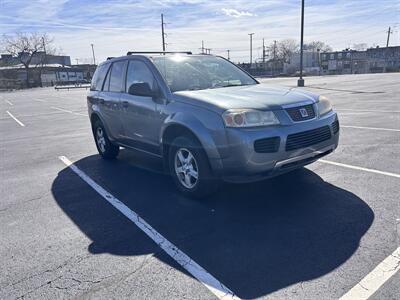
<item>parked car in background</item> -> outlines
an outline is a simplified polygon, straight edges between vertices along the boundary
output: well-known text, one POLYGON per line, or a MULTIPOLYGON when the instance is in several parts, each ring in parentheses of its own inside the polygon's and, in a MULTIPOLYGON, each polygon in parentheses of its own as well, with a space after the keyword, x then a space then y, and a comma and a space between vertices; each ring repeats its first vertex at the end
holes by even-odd
POLYGON ((118 155, 120 147, 136 149, 162 159, 166 168, 173 178, 179 190, 187 195, 199 197, 212 193, 218 185, 219 180, 235 182, 250 182, 278 175, 306 165, 330 153, 337 147, 339 138, 339 123, 337 115, 327 98, 299 89, 290 89, 262 84, 229 61, 221 57, 209 55, 193 55, 189 53, 128 53, 127 56, 110 59, 99 65, 94 75, 87 98, 89 114, 97 149, 104 159, 113 159, 118 155))

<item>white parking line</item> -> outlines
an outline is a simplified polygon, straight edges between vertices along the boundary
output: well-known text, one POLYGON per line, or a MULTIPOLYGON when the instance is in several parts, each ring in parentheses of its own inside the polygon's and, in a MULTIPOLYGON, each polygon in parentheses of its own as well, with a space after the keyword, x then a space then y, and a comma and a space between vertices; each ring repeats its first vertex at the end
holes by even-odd
POLYGON ((14 116, 8 111, 6 111, 8 115, 16 121, 20 126, 25 127, 25 125, 14 116))
POLYGON ((34 101, 41 102, 47 102, 47 101, 39 99, 33 99, 34 101))
POLYGON ((351 165, 335 162, 321 159, 316 162, 320 162, 333 165, 347 168, 364 171, 379 174, 393 177, 400 178, 400 174, 393 173, 381 171, 373 169, 365 168, 351 165))
POLYGON ((400 129, 395 129, 383 128, 369 127, 355 126, 341 125, 342 128, 350 128, 359 129, 376 130, 387 131, 400 132, 400 129))
POLYGON ((216 296, 220 299, 240 299, 230 290, 208 272, 170 242, 153 228, 136 213, 129 208, 118 199, 104 189, 94 181, 67 158, 63 155, 58 158, 106 200, 130 220, 138 227, 172 258, 206 287, 216 296))
POLYGON ((88 116, 87 114, 75 112, 61 108, 57 107, 52 107, 50 108, 65 112, 72 114, 83 116, 88 116))
POLYGON ((73 114, 87 117, 89 115, 84 113, 73 112, 73 114))
POLYGON ((73 112, 68 110, 56 107, 51 106, 53 107, 50 108, 65 112, 69 113, 73 113, 73 112))
POLYGON ((354 109, 334 109, 337 111, 346 111, 363 112, 380 113, 400 113, 400 111, 394 111, 378 110, 370 110, 354 109))
POLYGON ((5 100, 5 102, 12 106, 13 106, 13 102, 12 104, 9 100, 5 100))
POLYGON ((393 253, 384 260, 373 270, 366 276, 356 285, 340 298, 340 300, 352 300, 356 299, 361 300, 367 299, 377 291, 384 283, 398 272, 400 268, 400 247, 398 247, 393 253))

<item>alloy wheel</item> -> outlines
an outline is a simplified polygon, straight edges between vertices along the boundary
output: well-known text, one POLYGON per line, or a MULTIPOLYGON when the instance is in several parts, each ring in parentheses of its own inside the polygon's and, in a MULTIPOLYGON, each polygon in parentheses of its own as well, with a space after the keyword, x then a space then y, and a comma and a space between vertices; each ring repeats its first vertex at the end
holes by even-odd
POLYGON ((96 132, 96 141, 99 148, 102 153, 104 153, 106 150, 106 143, 103 129, 101 127, 97 127, 96 132))
POLYGON ((192 153, 187 148, 181 148, 176 151, 174 162, 174 166, 176 174, 181 184, 185 187, 189 189, 193 189, 196 185, 198 181, 198 166, 195 158, 192 153))

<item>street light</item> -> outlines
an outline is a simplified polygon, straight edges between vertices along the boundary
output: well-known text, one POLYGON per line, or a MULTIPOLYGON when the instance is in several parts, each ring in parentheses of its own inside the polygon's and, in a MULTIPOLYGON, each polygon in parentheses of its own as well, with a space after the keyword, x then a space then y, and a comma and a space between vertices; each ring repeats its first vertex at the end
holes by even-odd
POLYGON ((300 52, 300 77, 298 80, 298 87, 304 87, 304 79, 302 78, 303 72, 303 44, 304 26, 304 0, 302 0, 301 3, 302 3, 301 12, 301 33, 300 52))
POLYGON ((252 37, 254 34, 255 33, 251 33, 247 34, 250 36, 250 67, 251 69, 252 61, 252 37))
POLYGON ((95 65, 96 65, 95 55, 94 50, 94 46, 95 45, 91 44, 93 59, 94 66, 95 65))

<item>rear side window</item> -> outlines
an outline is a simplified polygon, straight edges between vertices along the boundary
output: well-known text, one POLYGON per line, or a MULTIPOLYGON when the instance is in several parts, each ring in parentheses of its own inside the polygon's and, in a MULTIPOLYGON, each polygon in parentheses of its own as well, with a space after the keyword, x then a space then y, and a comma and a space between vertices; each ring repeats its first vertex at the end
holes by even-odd
POLYGON ((91 82, 91 88, 89 88, 93 91, 97 91, 101 90, 105 76, 106 76, 108 68, 109 68, 109 64, 103 64, 99 66, 98 66, 95 72, 91 82))
POLYGON ((102 91, 109 91, 109 87, 110 81, 111 69, 113 68, 110 68, 105 79, 102 91))
POLYGON ((114 63, 113 63, 111 71, 109 86, 109 91, 112 92, 121 92, 123 89, 124 74, 125 70, 126 61, 119 61, 114 63))
POLYGON ((134 83, 148 83, 151 89, 154 89, 155 84, 155 80, 152 72, 151 71, 144 62, 140 61, 132 60, 129 63, 127 74, 126 87, 126 91, 128 91, 130 86, 134 83))

